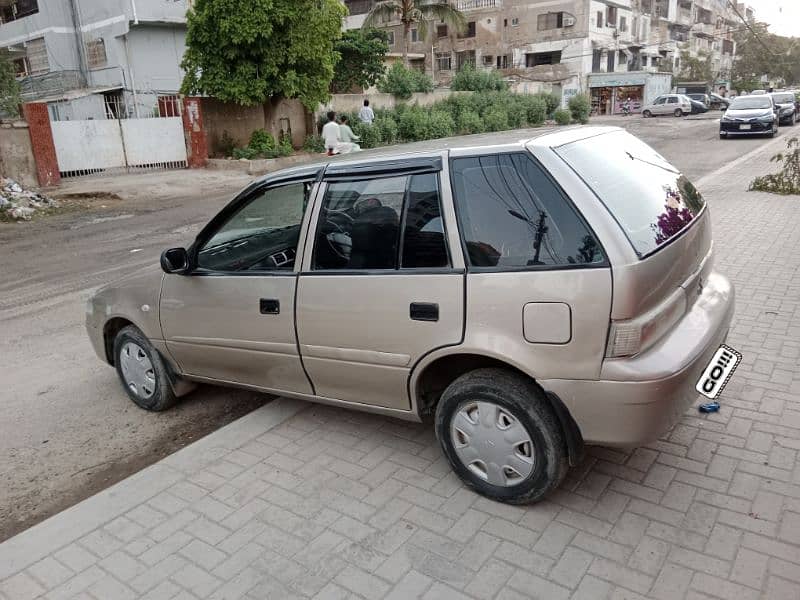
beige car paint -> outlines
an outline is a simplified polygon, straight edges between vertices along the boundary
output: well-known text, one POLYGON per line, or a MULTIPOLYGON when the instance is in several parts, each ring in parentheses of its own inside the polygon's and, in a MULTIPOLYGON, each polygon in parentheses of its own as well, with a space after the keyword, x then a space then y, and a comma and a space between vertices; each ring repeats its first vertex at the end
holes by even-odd
MULTIPOLYGON (((680 414, 695 395, 694 380, 725 336, 733 314, 733 291, 726 279, 711 272, 711 238, 708 211, 680 238, 642 262, 614 220, 590 190, 552 150, 557 145, 618 129, 586 127, 545 132, 532 140, 517 140, 507 134, 422 143, 417 148, 444 158, 441 182, 444 223, 453 263, 451 272, 416 274, 311 274, 311 241, 325 184, 317 186, 301 233, 294 273, 273 277, 206 277, 152 274, 104 289, 95 298, 86 322, 94 345, 104 360, 103 325, 107 316, 118 315, 139 325, 161 353, 165 352, 156 309, 143 317, 140 308, 145 302, 157 308, 160 284, 164 278, 161 320, 174 351, 178 372, 189 379, 225 383, 418 420, 420 383, 425 373, 441 359, 470 353, 498 360, 533 377, 545 390, 561 397, 588 442, 632 445, 652 440, 680 414), (446 157, 520 150, 527 148, 557 181, 601 241, 611 267, 462 274, 464 262, 450 188, 446 157), (700 296, 691 298, 685 317, 651 348, 630 359, 604 359, 610 319, 629 319, 656 307, 676 289, 691 289, 699 279, 706 283, 700 296), (439 322, 410 321, 408 313, 409 302, 439 303, 439 322), (258 313, 258 298, 280 297, 282 310, 279 320, 258 313), (536 327, 534 314, 553 318, 545 329, 536 327), (291 322, 297 284, 297 339, 291 322), (313 389, 302 371, 304 364, 314 384, 313 389), (186 317, 189 304, 198 317, 186 317)), ((386 149, 332 160, 338 164, 358 164, 381 157, 402 160, 405 150, 386 149)))

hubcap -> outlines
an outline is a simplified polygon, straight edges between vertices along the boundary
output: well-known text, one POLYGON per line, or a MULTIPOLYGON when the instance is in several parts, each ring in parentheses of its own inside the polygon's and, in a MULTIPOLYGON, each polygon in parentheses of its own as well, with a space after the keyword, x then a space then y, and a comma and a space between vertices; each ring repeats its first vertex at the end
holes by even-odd
POLYGON ((145 351, 138 345, 132 342, 128 342, 123 345, 120 354, 120 364, 125 383, 132 392, 141 398, 148 399, 155 393, 156 385, 155 373, 151 362, 145 351))
POLYGON ((466 404, 455 414, 451 422, 450 430, 452 442, 457 456, 467 469, 485 481, 495 486, 508 487, 521 483, 532 473, 534 466, 533 444, 530 435, 518 420, 507 410, 491 402, 474 401, 466 404))

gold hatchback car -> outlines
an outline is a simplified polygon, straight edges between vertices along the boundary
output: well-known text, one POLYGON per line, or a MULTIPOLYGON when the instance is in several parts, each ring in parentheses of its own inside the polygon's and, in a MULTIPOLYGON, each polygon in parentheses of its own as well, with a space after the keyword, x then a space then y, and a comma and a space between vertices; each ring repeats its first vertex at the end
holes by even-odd
POLYGON ((87 304, 87 330, 99 357, 115 367, 128 396, 143 409, 164 411, 197 382, 229 385, 417 421, 431 415, 444 453, 463 481, 488 497, 511 503, 536 502, 559 485, 569 466, 580 462, 585 444, 634 446, 657 439, 696 398, 695 383, 727 334, 734 309, 734 290, 727 279, 713 271, 710 214, 701 195, 681 173, 646 144, 616 127, 583 127, 543 131, 535 138, 519 141, 520 132, 461 138, 377 150, 277 172, 254 182, 203 228, 191 247, 166 250, 160 264, 99 291, 87 304))

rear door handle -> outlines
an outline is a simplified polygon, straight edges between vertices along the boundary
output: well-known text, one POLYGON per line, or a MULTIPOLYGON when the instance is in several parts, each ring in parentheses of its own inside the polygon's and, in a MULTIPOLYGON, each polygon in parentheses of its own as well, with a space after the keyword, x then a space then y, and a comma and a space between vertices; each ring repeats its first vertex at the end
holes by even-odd
POLYGON ((434 303, 411 303, 410 308, 410 317, 412 320, 433 322, 437 322, 439 319, 439 305, 434 303))
POLYGON ((275 299, 265 299, 261 298, 260 301, 260 310, 261 314, 265 314, 272 315, 280 314, 280 304, 279 300, 275 299))

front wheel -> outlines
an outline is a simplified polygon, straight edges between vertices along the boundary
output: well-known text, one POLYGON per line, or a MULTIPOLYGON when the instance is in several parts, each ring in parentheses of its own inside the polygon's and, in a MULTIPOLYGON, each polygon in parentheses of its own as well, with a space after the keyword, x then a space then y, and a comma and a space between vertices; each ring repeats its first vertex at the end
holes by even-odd
POLYGON ((466 485, 490 499, 513 504, 533 503, 541 500, 559 486, 566 474, 568 467, 564 437, 557 419, 540 389, 530 380, 521 375, 500 369, 479 369, 459 377, 444 391, 436 411, 436 435, 452 467, 466 485))
POLYGON ((675 117, 683 117, 684 113, 683 113, 682 109, 676 109, 673 114, 674 114, 675 117))
POLYGON ((644 110, 642 114, 644 116, 642 117, 648 118, 652 117, 652 114, 650 110, 644 110))
POLYGON ((166 367, 159 354, 139 329, 133 326, 129 326, 122 329, 117 335, 114 341, 114 353, 116 369, 125 390, 133 402, 139 407, 149 411, 158 412, 166 410, 175 404, 176 398, 170 382, 166 367))

